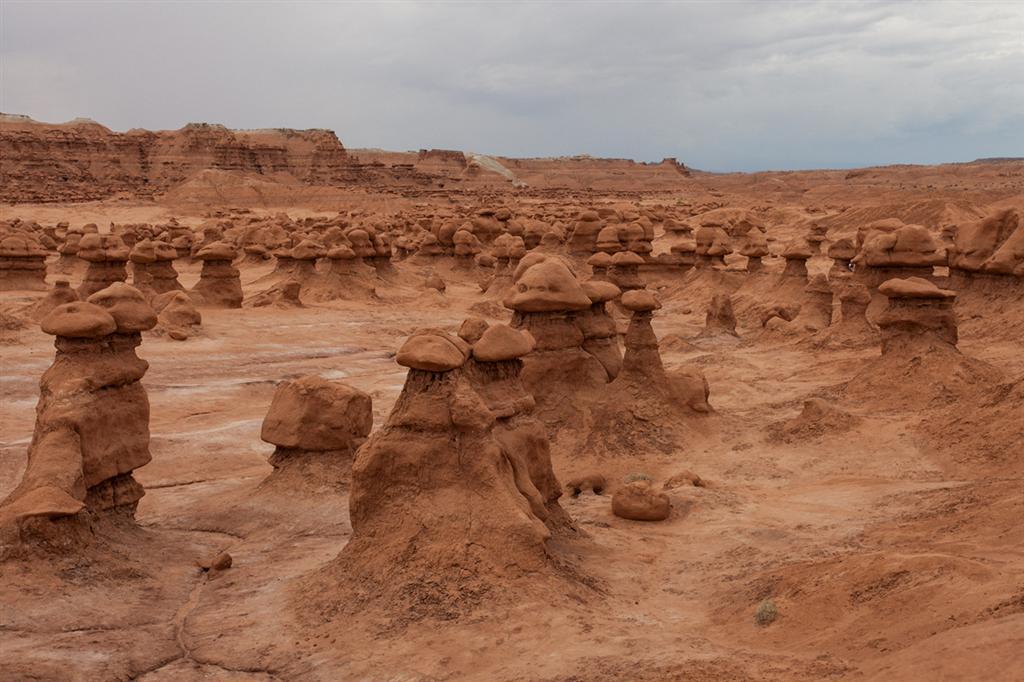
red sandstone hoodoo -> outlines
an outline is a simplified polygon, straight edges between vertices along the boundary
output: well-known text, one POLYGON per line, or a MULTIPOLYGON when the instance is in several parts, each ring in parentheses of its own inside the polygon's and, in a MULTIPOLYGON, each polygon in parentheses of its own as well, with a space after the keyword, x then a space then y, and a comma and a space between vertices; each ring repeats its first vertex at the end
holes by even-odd
MULTIPOLYGON (((149 404, 145 389, 140 382, 149 365, 137 357, 135 349, 141 342, 141 333, 155 326, 157 318, 139 291, 122 283, 116 283, 92 295, 89 300, 56 306, 42 321, 42 331, 55 336, 57 352, 52 366, 42 375, 34 436, 29 449, 27 468, 20 484, 0 506, 0 527, 39 517, 53 519, 87 513, 95 514, 113 513, 131 516, 145 491, 131 473, 149 462, 149 404)), ((48 533, 48 528, 36 525, 36 530, 48 533)))

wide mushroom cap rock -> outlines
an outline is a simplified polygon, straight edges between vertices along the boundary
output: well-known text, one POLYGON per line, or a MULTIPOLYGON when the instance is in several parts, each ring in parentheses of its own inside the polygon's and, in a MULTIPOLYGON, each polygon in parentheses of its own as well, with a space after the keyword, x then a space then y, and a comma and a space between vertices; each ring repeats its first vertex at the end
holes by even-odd
POLYGON ((84 260, 91 261, 128 261, 130 252, 128 248, 119 235, 92 233, 88 233, 82 237, 79 243, 78 256, 84 260))
POLYGON ((783 253, 783 257, 787 259, 806 260, 811 258, 813 254, 810 247, 805 239, 800 238, 793 241, 786 247, 783 253))
POLYGON ((468 358, 468 344, 461 340, 439 331, 421 331, 408 338, 398 352, 396 358, 397 364, 414 369, 432 372, 445 372, 461 367, 468 358))
POLYGON ((920 225, 904 225, 891 232, 873 234, 865 241, 863 249, 863 259, 867 265, 876 267, 893 265, 898 266, 927 266, 945 264, 946 253, 928 229, 920 225))
POLYGON ((917 277, 911 277, 904 279, 897 278, 888 280, 879 286, 878 291, 882 294, 890 298, 942 299, 949 299, 956 298, 956 292, 940 288, 933 283, 925 279, 917 277))
POLYGON ((177 251, 171 244, 164 241, 154 241, 154 247, 155 255, 157 261, 173 260, 177 258, 177 251))
POLYGON ((104 309, 115 319, 117 333, 136 333, 151 329, 157 324, 157 315, 139 290, 122 282, 116 282, 90 296, 86 301, 104 309))
POLYGON ((583 290, 590 299, 593 304, 602 303, 613 300, 619 297, 622 293, 620 288, 611 282, 596 280, 591 280, 582 283, 583 290))
POLYGON ((76 301, 58 306, 48 313, 41 321, 42 332, 59 337, 92 339, 99 338, 112 334, 117 330, 117 323, 111 314, 98 305, 84 301, 76 301))
POLYGON ((524 356, 532 352, 536 344, 535 339, 527 330, 516 330, 504 324, 490 326, 472 347, 473 358, 483 362, 495 362, 513 360, 524 356))
POLYGON ((0 240, 0 257, 16 258, 20 257, 39 256, 46 256, 47 252, 34 240, 28 237, 20 235, 11 235, 0 240))
POLYGON ((592 300, 587 296, 579 282, 566 265, 558 259, 547 259, 528 267, 517 280, 505 303, 507 307, 520 312, 555 312, 589 309, 592 300))
POLYGON ((617 250, 622 247, 619 232, 619 225, 610 225, 603 228, 597 233, 596 244, 599 249, 612 249, 617 250))
POLYGON ((624 308, 633 312, 650 312, 655 310, 661 308, 661 304, 653 293, 645 289, 627 291, 622 297, 621 302, 624 308))
POLYGON ((197 259, 206 261, 213 260, 220 260, 231 261, 236 257, 237 251, 234 246, 225 242, 216 242, 206 245, 199 249, 194 257, 197 259))
POLYGON ((612 264, 612 258, 610 254, 600 251, 589 257, 586 262, 589 265, 593 268, 609 268, 612 264))
POLYGON ((729 255, 732 251, 731 243, 727 232, 721 227, 717 219, 709 225, 707 221, 695 232, 695 252, 701 256, 715 257, 729 255))
POLYGON ((891 233, 899 229, 905 225, 903 221, 897 218, 891 217, 872 222, 859 228, 856 237, 856 244, 859 249, 865 245, 871 239, 879 234, 891 233))
POLYGON ((569 272, 574 277, 576 277, 576 272, 571 262, 560 257, 547 253, 536 251, 531 251, 521 258, 513 273, 513 281, 518 281, 527 270, 540 263, 547 261, 554 261, 562 264, 569 272))
POLYGON ((132 249, 129 255, 130 260, 134 263, 147 264, 153 263, 157 260, 156 251, 156 246, 154 242, 148 239, 144 239, 136 243, 132 249))
POLYGON ((611 260, 612 266, 622 266, 641 265, 645 263, 644 259, 637 254, 631 251, 623 251, 612 255, 611 260))

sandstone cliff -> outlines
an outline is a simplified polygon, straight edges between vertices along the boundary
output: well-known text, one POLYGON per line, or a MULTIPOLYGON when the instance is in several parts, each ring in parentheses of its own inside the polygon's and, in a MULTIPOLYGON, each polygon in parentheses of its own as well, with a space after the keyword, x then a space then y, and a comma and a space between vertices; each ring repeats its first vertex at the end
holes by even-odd
POLYGON ((117 196, 135 198, 165 197, 181 204, 217 200, 241 203, 274 203, 321 190, 310 188, 363 186, 415 196, 441 191, 512 189, 554 192, 569 190, 638 191, 675 191, 681 189, 691 172, 673 158, 649 165, 625 159, 603 159, 586 156, 530 159, 517 159, 437 149, 403 152, 366 149, 347 151, 333 131, 322 129, 232 130, 217 124, 193 123, 173 131, 130 130, 121 134, 85 118, 62 124, 41 123, 24 116, 0 114, 0 203, 47 203, 101 200, 117 196))
POLYGON ((352 171, 346 150, 334 133, 328 130, 292 130, 288 129, 233 131, 219 125, 190 124, 176 131, 131 130, 120 134, 94 122, 80 119, 64 124, 43 124, 21 116, 0 115, 0 202, 26 202, 79 201, 105 198, 122 192, 141 197, 159 194, 205 170, 239 171, 264 175, 285 173, 307 184, 333 184, 351 180, 352 171))

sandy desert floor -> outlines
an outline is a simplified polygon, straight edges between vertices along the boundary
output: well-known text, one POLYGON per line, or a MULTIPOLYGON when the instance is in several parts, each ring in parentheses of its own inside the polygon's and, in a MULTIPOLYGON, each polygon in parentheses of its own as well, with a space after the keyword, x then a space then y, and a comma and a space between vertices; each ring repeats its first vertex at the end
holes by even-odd
MULTIPOLYGON (((684 438, 667 454, 638 444, 609 457, 559 442, 551 453, 560 480, 599 470, 611 482, 640 471, 659 482, 692 471, 707 485, 670 487, 673 515, 663 523, 632 522, 612 515, 609 495, 564 495, 561 501, 581 532, 555 541, 557 551, 581 578, 555 596, 543 588, 453 609, 442 617, 365 613, 330 622, 296 616, 294 581, 332 561, 350 537, 347 489, 326 479, 267 481, 272 446, 260 440, 260 426, 278 382, 310 374, 341 380, 372 395, 375 427, 387 418, 406 378, 393 353, 413 330, 429 326, 454 330, 469 314, 507 323, 510 311, 485 306, 474 279, 448 271, 445 295, 406 284, 426 274, 401 262, 402 283, 378 288, 380 299, 308 304, 305 308, 203 309, 202 334, 183 343, 146 334, 138 354, 151 364, 143 381, 151 404, 152 462, 135 473, 147 492, 137 511, 138 524, 101 528, 94 554, 67 553, 47 563, 15 562, 0 567, 0 678, 9 679, 268 680, 272 679, 687 680, 1015 680, 1024 666, 1024 476, 1021 407, 1000 402, 1024 377, 1020 297, 1002 300, 1003 316, 961 309, 961 353, 997 367, 1002 380, 963 392, 942 372, 919 385, 850 386, 850 379, 879 358, 879 346, 820 347, 801 338, 767 336, 743 323, 738 337, 699 337, 713 281, 651 281, 666 306, 653 317, 666 367, 699 366, 708 380, 713 413, 687 423, 684 438), (828 420, 800 419, 806 401, 819 398, 836 409, 828 420), (226 550, 234 559, 230 570, 206 573, 196 564, 226 550), (778 612, 774 622, 759 626, 754 615, 769 600, 778 612)), ((53 359, 53 339, 32 325, 1 348, 3 408, 0 412, 0 499, 21 479, 34 422, 39 377, 53 359)), ((89 204, 76 207, 72 222, 154 220, 164 210, 150 205, 89 204)), ((45 223, 67 218, 69 207, 41 206, 10 209, 45 223)), ((270 265, 242 269, 246 296, 258 291, 270 265)), ((30 302, 42 294, 4 293, 0 299, 8 307, 30 302)), ((198 279, 198 263, 178 268, 186 288, 198 279)), ((827 258, 811 259, 811 271, 827 270, 827 258)))

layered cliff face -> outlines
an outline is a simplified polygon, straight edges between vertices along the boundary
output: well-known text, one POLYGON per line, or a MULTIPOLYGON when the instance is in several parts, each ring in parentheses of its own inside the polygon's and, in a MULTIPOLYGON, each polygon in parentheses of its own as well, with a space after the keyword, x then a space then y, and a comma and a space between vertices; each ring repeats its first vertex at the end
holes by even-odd
POLYGON ((176 202, 199 203, 229 197, 243 203, 294 192, 297 186, 330 186, 357 185, 416 192, 458 189, 465 190, 523 188, 538 190, 676 191, 683 188, 691 172, 673 158, 649 165, 624 159, 602 159, 585 156, 542 159, 515 159, 435 149, 398 153, 374 149, 347 151, 333 131, 322 129, 232 130, 217 124, 193 123, 173 131, 130 130, 121 134, 85 118, 62 124, 39 123, 27 117, 0 113, 0 203, 50 203, 100 200, 121 194, 140 199, 161 196, 176 202))
POLYGON ((204 170, 212 169, 269 175, 287 173, 303 183, 330 184, 351 180, 352 169, 346 150, 333 132, 326 130, 292 130, 288 129, 233 131, 218 125, 192 123, 176 131, 133 130, 118 134, 92 121, 80 120, 58 125, 35 122, 28 118, 3 115, 0 121, 0 202, 45 202, 101 199, 123 191, 140 197, 158 194, 204 170))

